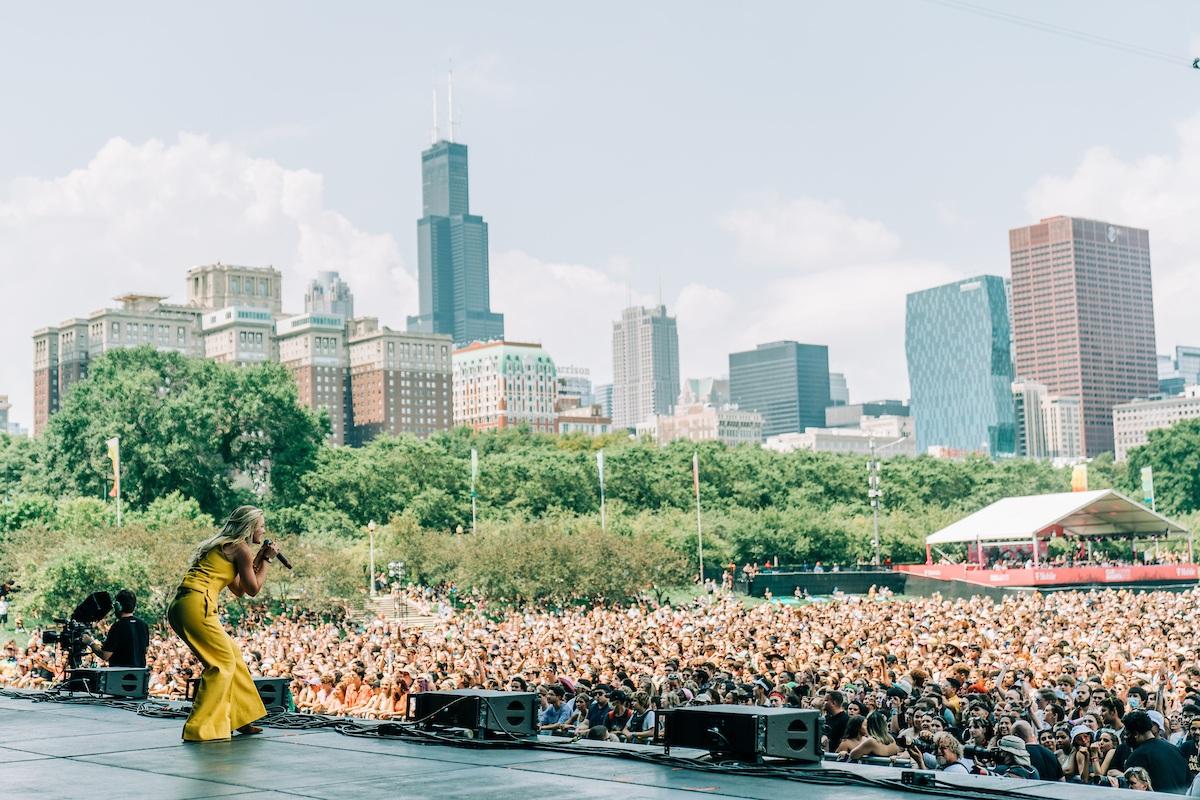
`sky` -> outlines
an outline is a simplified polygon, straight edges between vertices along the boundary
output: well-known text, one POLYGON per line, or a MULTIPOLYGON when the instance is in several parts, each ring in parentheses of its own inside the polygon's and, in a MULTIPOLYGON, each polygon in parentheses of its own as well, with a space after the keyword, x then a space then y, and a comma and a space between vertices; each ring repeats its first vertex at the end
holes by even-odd
POLYGON ((490 225, 492 307, 505 314, 508 338, 542 341, 558 363, 589 367, 597 384, 611 377, 611 325, 626 304, 664 301, 678 319, 683 378, 726 374, 728 353, 781 338, 829 345, 831 370, 846 372, 852 400, 908 397, 903 345, 904 294, 974 274, 1008 274, 1007 230, 1057 213, 1087 216, 1150 229, 1159 352, 1200 341, 1200 72, 1188 65, 1200 52, 1200 5, 1189 1, 847 0, 843 2, 657 3, 353 3, 281 2, 178 4, 0 3, 0 271, 0 394, 9 394, 16 422, 32 422, 32 331, 104 307, 126 292, 160 293, 182 303, 186 269, 211 262, 275 266, 283 271, 285 310, 302 311, 304 286, 320 269, 336 269, 352 284, 357 309, 398 330, 416 309, 416 223, 420 208, 420 152, 430 141, 435 86, 444 106, 447 70, 454 69, 455 139, 470 146, 471 205, 490 225))

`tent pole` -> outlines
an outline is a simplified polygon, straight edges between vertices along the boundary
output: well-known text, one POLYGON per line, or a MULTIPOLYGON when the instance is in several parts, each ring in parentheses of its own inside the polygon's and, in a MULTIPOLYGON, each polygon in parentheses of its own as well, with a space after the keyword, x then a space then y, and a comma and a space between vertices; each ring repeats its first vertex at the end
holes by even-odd
POLYGON ((1035 531, 1032 537, 1033 553, 1033 561, 1035 569, 1040 566, 1038 543, 1037 533, 1035 531))

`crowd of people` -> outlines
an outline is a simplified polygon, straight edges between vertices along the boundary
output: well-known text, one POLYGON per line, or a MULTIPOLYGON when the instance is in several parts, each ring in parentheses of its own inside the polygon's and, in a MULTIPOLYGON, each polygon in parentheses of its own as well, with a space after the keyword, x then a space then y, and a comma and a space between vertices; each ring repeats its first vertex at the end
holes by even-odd
MULTIPOLYGON (((290 678, 295 707, 300 711, 381 719, 405 716, 410 694, 435 689, 480 687, 537 691, 543 731, 567 736, 649 741, 655 737, 655 712, 683 704, 718 702, 817 709, 823 714, 826 751, 845 759, 904 759, 951 772, 984 771, 1023 777, 1185 793, 1200 774, 1200 618, 1200 589, 1183 593, 1114 591, 1031 593, 1002 601, 888 597, 884 592, 799 605, 769 602, 751 605, 720 591, 683 606, 640 604, 492 613, 462 597, 456 609, 428 593, 413 591, 405 599, 424 622, 420 628, 386 620, 326 620, 301 612, 270 616, 255 607, 231 628, 253 674, 290 678)), ((34 689, 60 678, 61 658, 34 632, 4 644, 0 683, 34 689)), ((153 696, 183 698, 198 667, 180 639, 156 628, 147 657, 153 696)))

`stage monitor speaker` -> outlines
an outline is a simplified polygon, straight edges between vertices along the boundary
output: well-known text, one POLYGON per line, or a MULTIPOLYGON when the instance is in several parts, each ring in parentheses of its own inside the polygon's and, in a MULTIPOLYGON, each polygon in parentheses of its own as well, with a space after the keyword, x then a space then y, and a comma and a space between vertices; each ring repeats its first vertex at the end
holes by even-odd
POLYGON ((409 721, 422 726, 437 726, 468 729, 478 738, 521 739, 535 737, 537 732, 537 703, 535 693, 469 689, 459 690, 422 692, 410 695, 409 721))
POLYGON ((758 763, 767 757, 806 762, 818 762, 822 760, 820 745, 821 730, 820 717, 816 711, 787 708, 775 708, 734 705, 709 705, 672 708, 664 712, 664 741, 667 754, 672 747, 696 748, 741 760, 758 763))
POLYGON ((148 670, 144 668, 106 667, 69 670, 64 687, 69 691, 79 691, 121 698, 146 699, 148 695, 148 670))
POLYGON ((253 679, 259 695, 268 712, 284 712, 289 710, 289 680, 286 678, 254 676, 253 679))

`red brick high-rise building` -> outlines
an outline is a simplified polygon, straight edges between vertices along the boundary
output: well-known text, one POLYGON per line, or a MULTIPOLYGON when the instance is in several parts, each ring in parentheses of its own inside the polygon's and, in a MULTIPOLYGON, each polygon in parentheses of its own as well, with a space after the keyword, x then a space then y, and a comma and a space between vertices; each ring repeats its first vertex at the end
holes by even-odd
POLYGON ((1057 216, 1009 232, 1012 279, 1011 311, 1016 379, 1042 382, 1052 394, 1080 397, 1082 405, 1082 444, 1086 457, 1114 451, 1113 407, 1136 397, 1146 397, 1158 391, 1155 332, 1148 231, 1094 220, 1057 216))

